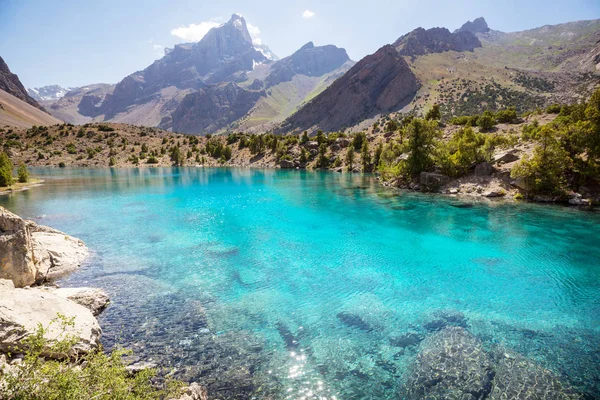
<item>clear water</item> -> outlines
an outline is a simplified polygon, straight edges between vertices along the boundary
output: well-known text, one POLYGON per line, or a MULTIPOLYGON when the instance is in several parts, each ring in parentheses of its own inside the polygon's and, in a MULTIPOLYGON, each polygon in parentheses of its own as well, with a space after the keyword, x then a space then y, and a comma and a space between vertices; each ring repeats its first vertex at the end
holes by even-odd
POLYGON ((107 289, 114 302, 100 318, 107 348, 119 342, 133 348, 139 358, 156 360, 176 369, 178 376, 207 383, 214 396, 224 398, 396 398, 401 378, 419 346, 394 347, 389 339, 407 332, 428 333, 424 327, 441 309, 463 312, 470 330, 487 344, 504 346, 529 357, 591 396, 600 396, 600 213, 564 208, 484 202, 457 208, 457 199, 397 192, 380 186, 373 178, 356 175, 297 171, 215 169, 66 170, 41 169, 34 172, 47 178, 46 185, 0 199, 0 204, 15 212, 83 239, 94 253, 85 267, 61 283, 66 286, 97 286, 107 289), (358 316, 365 326, 349 323, 338 315, 358 316))

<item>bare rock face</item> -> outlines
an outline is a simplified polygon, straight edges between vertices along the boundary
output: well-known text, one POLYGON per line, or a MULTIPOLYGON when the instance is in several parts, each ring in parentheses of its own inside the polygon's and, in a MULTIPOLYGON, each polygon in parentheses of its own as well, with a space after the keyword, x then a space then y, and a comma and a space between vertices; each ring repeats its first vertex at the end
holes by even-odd
POLYGON ((303 130, 315 127, 328 131, 334 131, 361 121, 378 113, 391 111, 413 97, 419 87, 417 80, 406 62, 391 45, 386 45, 373 54, 364 58, 356 64, 345 74, 305 106, 286 120, 283 125, 283 130, 303 130))
POLYGON ((345 50, 332 45, 315 47, 313 43, 309 42, 293 54, 280 60, 273 64, 270 75, 266 78, 267 87, 273 86, 283 82, 290 81, 294 76, 299 74, 309 76, 321 76, 337 69, 350 60, 345 50))
POLYGON ((1 207, 0 208, 0 279, 10 279, 18 287, 22 287, 30 285, 35 282, 37 272, 33 257, 31 233, 25 221, 16 215, 1 207))
POLYGON ((414 363, 409 369, 404 388, 403 398, 410 399, 459 399, 470 400, 483 399, 490 392, 493 374, 491 361, 483 349, 480 341, 461 327, 448 327, 427 338, 422 344, 422 349, 414 363))
POLYGON ((197 384, 198 383, 193 383, 188 387, 183 389, 183 393, 182 396, 176 399, 170 399, 173 400, 208 400, 207 391, 205 387, 197 384))
POLYGON ((466 31, 474 33, 485 33, 491 31, 486 21, 483 17, 479 17, 472 21, 468 21, 462 25, 459 29, 455 30, 454 33, 466 31))
POLYGON ((77 269, 88 254, 88 250, 81 240, 74 238, 54 229, 38 225, 31 221, 26 221, 0 206, 0 279, 10 279, 16 287, 25 287, 33 284, 56 279, 77 269))
POLYGON ((243 117, 256 103, 261 97, 265 96, 265 91, 252 91, 244 89, 233 83, 223 85, 217 85, 205 88, 187 95, 177 109, 173 113, 171 122, 173 131, 192 134, 211 133, 243 117))
MULTIPOLYGON (((0 280, 0 352, 10 352, 14 353, 22 350, 22 341, 37 331, 39 323, 47 329, 45 336, 49 343, 63 339, 67 336, 73 335, 78 341, 71 350, 75 354, 89 352, 98 347, 100 343, 101 329, 91 311, 80 305, 45 288, 31 288, 23 289, 15 288, 11 280, 0 280), (69 318, 74 318, 73 325, 62 326, 56 319, 59 313, 69 318)), ((44 355, 53 356, 49 348, 44 355)))
POLYGON ((30 96, 16 74, 12 73, 7 65, 4 60, 0 56, 0 90, 3 90, 10 94, 43 111, 46 111, 37 101, 30 96))
POLYGON ((483 46, 475 34, 467 30, 459 31, 452 33, 447 28, 433 28, 426 30, 422 28, 418 28, 399 38, 393 45, 398 51, 402 55, 414 57, 431 53, 439 53, 449 51, 455 51, 459 52, 468 51, 472 51, 476 48, 483 46))

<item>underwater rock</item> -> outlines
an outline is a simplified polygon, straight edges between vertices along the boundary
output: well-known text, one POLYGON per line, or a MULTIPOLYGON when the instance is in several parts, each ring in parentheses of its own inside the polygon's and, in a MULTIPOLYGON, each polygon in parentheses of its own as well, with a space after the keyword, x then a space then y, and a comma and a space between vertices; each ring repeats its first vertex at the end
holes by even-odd
POLYGON ((403 348, 416 345, 420 343, 423 339, 422 335, 415 333, 410 332, 402 335, 397 336, 389 338, 389 345, 396 347, 401 347, 403 348))
POLYGON ((558 378, 554 374, 522 356, 515 354, 505 353, 501 355, 496 368, 496 374, 493 380, 492 390, 489 399, 494 400, 514 399, 517 400, 534 399, 557 400, 579 399, 582 398, 569 387, 562 384, 558 378))
POLYGON ((176 399, 170 399, 173 400, 208 400, 207 389, 203 386, 197 384, 197 383, 193 383, 188 387, 184 388, 183 391, 182 396, 176 399))
POLYGON ((427 338, 421 345, 421 349, 416 359, 407 371, 403 389, 401 394, 407 399, 457 399, 472 400, 485 398, 491 390, 491 381, 493 377, 492 363, 483 349, 480 341, 464 329, 460 327, 448 327, 427 338))
POLYGON ((297 339, 295 336, 286 325, 281 322, 277 322, 277 329, 280 335, 284 341, 287 349, 294 349, 298 348, 299 344, 297 339))
POLYGON ((457 311, 451 310, 439 310, 433 313, 435 319, 427 322, 422 326, 429 331, 438 331, 448 326, 457 326, 465 328, 467 327, 467 322, 465 317, 463 313, 457 311))
POLYGON ((337 317, 341 322, 350 327, 370 332, 374 329, 358 315, 346 312, 338 312, 337 317))

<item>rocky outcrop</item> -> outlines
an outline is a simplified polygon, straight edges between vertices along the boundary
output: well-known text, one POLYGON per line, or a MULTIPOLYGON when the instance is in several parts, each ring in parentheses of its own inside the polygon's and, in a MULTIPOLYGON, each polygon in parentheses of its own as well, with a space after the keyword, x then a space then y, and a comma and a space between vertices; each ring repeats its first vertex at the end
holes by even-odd
POLYGON ((486 21, 483 17, 479 17, 472 21, 468 21, 462 25, 459 29, 455 30, 454 33, 462 32, 467 31, 475 34, 478 33, 486 33, 490 31, 490 29, 486 21))
MULTIPOLYGON (((0 283, 0 352, 19 352, 23 347, 23 340, 29 336, 36 333, 40 324, 46 329, 45 336, 50 346, 58 340, 63 340, 70 336, 76 337, 76 343, 70 350, 74 353, 86 353, 98 347, 100 343, 101 330, 91 311, 83 306, 58 294, 54 291, 43 288, 29 288, 23 289, 15 288, 12 281, 2 279, 0 283), (59 314, 64 316, 68 319, 73 318, 72 324, 61 325, 56 319, 59 314)), ((55 356, 48 347, 43 354, 49 356, 55 356)))
POLYGON ((272 65, 270 74, 266 79, 267 87, 273 86, 283 82, 290 81, 295 75, 318 76, 322 76, 339 68, 350 59, 344 49, 331 45, 315 47, 313 43, 309 42, 293 54, 278 61, 272 65))
POLYGON ((439 173, 427 172, 420 172, 419 182, 423 189, 430 191, 434 191, 438 189, 442 186, 450 182, 450 178, 447 176, 439 173))
POLYGON ((448 51, 455 51, 459 52, 472 51, 476 48, 483 46, 475 34, 469 31, 459 31, 452 34, 447 28, 433 28, 426 30, 422 28, 418 28, 400 38, 392 45, 398 50, 399 54, 407 56, 414 57, 431 53, 440 53, 448 51))
POLYGON ((474 400, 483 398, 491 391, 493 373, 491 360, 484 351, 481 342, 461 327, 449 327, 432 335, 422 343, 421 351, 409 370, 403 393, 406 399, 455 399, 474 400))
POLYGON ((170 400, 208 400, 208 396, 207 391, 205 387, 197 384, 198 383, 192 383, 190 386, 183 389, 181 397, 174 399, 170 400))
POLYGON ((70 300, 90 310, 94 316, 99 315, 106 307, 110 301, 108 296, 104 290, 95 288, 83 287, 85 288, 63 288, 55 289, 53 292, 57 295, 70 300))
POLYGON ((32 106, 44 111, 46 111, 37 101, 30 96, 16 74, 12 73, 4 60, 0 56, 0 90, 3 90, 19 99, 24 101, 32 106))
POLYGON ((244 89, 233 83, 212 86, 187 95, 172 115, 172 130, 177 132, 193 134, 201 134, 214 132, 243 117, 256 103, 260 98, 266 95, 264 91, 252 91, 244 89))
POLYGON ((303 130, 317 127, 326 131, 335 131, 351 125, 382 112, 388 112, 398 108, 413 97, 419 87, 417 80, 406 62, 392 46, 388 45, 381 48, 377 52, 362 59, 345 74, 314 99, 286 120, 282 125, 282 130, 303 130))
POLYGON ((10 279, 17 288, 56 279, 77 269, 89 253, 83 242, 56 230, 38 225, 31 221, 26 221, 0 206, 0 279, 10 279))

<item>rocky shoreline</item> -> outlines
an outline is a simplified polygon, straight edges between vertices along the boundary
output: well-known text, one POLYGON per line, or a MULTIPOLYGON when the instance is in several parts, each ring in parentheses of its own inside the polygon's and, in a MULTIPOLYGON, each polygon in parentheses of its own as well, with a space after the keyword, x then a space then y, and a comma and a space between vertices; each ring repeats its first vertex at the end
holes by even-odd
MULTIPOLYGON (((78 269, 90 252, 82 241, 57 230, 25 220, 0 206, 0 377, 6 373, 10 374, 13 367, 22 362, 25 340, 38 332, 39 326, 44 327, 44 336, 46 344, 40 355, 49 358, 55 357, 51 349, 53 344, 67 337, 73 337, 75 343, 69 351, 70 356, 82 355, 100 349, 102 330, 96 318, 108 305, 111 300, 103 289, 85 287, 77 288, 60 288, 55 285, 54 281, 78 269), (57 324, 57 317, 63 317, 72 322, 68 324, 57 324)), ((206 389, 195 383, 183 391, 181 400, 206 400, 206 389)), ((128 370, 134 373, 142 369, 155 367, 155 365, 129 365, 128 370)))

